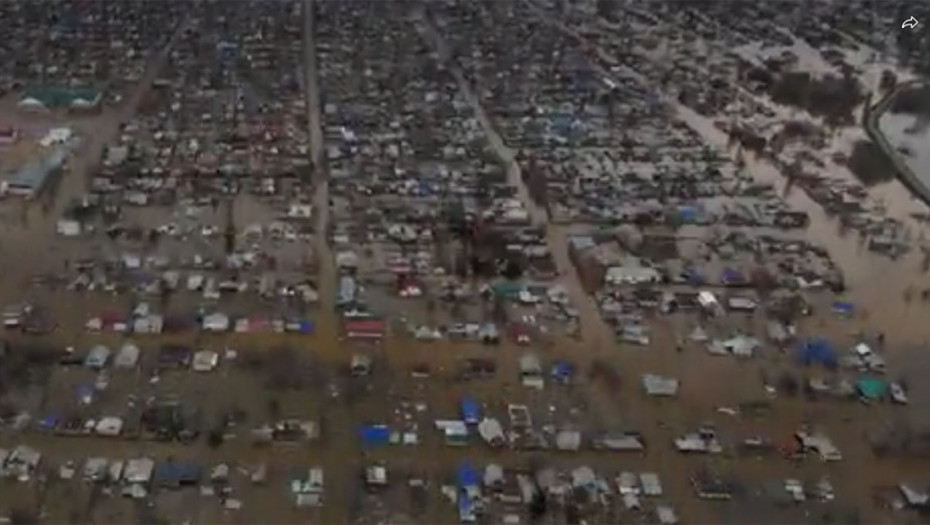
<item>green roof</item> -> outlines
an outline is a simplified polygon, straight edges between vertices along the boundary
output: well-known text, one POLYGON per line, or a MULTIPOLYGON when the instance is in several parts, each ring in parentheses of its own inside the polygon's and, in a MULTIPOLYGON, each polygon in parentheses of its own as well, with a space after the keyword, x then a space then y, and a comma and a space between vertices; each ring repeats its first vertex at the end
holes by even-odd
POLYGON ((857 388, 862 396, 869 399, 879 399, 884 395, 885 389, 885 382, 879 379, 871 377, 862 377, 857 382, 857 388))
POLYGON ((82 99, 93 103, 97 101, 101 94, 100 90, 92 87, 39 86, 34 86, 26 89, 22 99, 31 98, 37 100, 48 108, 70 107, 77 100, 82 99))
POLYGON ((525 290, 525 288, 521 283, 512 281, 502 280, 493 284, 492 287, 494 293, 499 296, 511 298, 518 296, 521 291, 525 290))

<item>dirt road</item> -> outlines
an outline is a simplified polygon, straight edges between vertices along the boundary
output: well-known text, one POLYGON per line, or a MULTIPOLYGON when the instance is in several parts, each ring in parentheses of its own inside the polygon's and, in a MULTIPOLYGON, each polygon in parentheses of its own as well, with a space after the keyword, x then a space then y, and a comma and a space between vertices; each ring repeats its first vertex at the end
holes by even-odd
POLYGON ((324 157, 325 146, 322 127, 316 46, 314 37, 315 15, 315 1, 307 0, 304 3, 304 30, 306 91, 310 146, 314 192, 313 203, 316 222, 315 229, 316 256, 319 268, 319 290, 324 320, 325 330, 334 329, 336 323, 333 315, 335 295, 334 284, 336 279, 333 256, 328 243, 329 206, 328 185, 328 177, 324 157))

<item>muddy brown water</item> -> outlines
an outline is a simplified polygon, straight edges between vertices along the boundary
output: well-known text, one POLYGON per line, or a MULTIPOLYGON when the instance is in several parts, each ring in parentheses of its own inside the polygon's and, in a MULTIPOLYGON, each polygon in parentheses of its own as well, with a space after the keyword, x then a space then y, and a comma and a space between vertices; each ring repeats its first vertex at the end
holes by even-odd
MULTIPOLYGON (((267 460, 273 472, 267 487, 252 487, 237 478, 235 495, 245 501, 242 512, 223 511, 215 500, 204 500, 189 490, 157 495, 152 513, 171 522, 196 521, 231 523, 278 522, 341 523, 370 516, 376 505, 359 490, 359 469, 371 461, 388 461, 393 485, 381 498, 397 512, 413 513, 405 497, 404 474, 425 473, 432 483, 426 510, 418 521, 427 523, 454 522, 454 510, 435 490, 463 458, 478 466, 490 461, 521 468, 538 461, 557 466, 591 465, 608 475, 622 470, 659 472, 671 502, 688 523, 721 522, 721 504, 697 501, 686 478, 708 459, 677 455, 670 446, 673 436, 713 421, 721 435, 734 438, 762 434, 781 440, 806 421, 824 428, 843 451, 845 460, 834 465, 810 461, 798 465, 779 459, 741 460, 725 457, 709 460, 715 467, 749 481, 829 475, 843 504, 859 507, 870 522, 882 518, 869 504, 871 487, 922 478, 926 460, 875 459, 863 438, 877 420, 910 413, 907 408, 793 399, 776 399, 771 416, 753 420, 719 414, 715 409, 761 398, 760 373, 788 369, 800 376, 822 373, 795 369, 788 358, 775 353, 747 363, 709 355, 695 346, 680 354, 674 351, 674 335, 694 319, 656 320, 652 343, 647 349, 616 345, 606 338, 591 300, 577 291, 564 248, 564 230, 552 228, 549 239, 560 271, 559 282, 571 287, 583 319, 584 342, 558 339, 552 345, 534 349, 546 362, 557 358, 575 360, 584 372, 596 358, 608 362, 619 372, 621 385, 617 392, 581 372, 578 385, 570 390, 552 387, 542 392, 529 391, 517 383, 517 359, 526 350, 507 344, 495 348, 447 342, 428 343, 392 338, 374 349, 341 341, 331 308, 333 278, 321 279, 324 307, 316 314, 317 330, 313 336, 236 335, 135 338, 150 361, 159 343, 175 339, 201 348, 261 351, 282 344, 302 350, 319 370, 319 379, 301 391, 276 393, 260 377, 227 363, 211 375, 174 372, 153 388, 145 375, 117 372, 102 404, 108 411, 121 409, 127 395, 153 392, 198 400, 210 422, 218 411, 236 403, 249 413, 249 424, 267 419, 269 399, 278 399, 282 415, 323 420, 324 434, 319 443, 256 449, 240 438, 213 451, 201 442, 189 446, 118 440, 11 435, 0 435, 0 446, 8 447, 26 441, 42 450, 53 463, 99 455, 126 458, 143 454, 155 457, 195 457, 209 463, 226 461, 243 467, 267 460), (492 413, 503 418, 506 402, 524 402, 536 408, 539 420, 554 406, 553 421, 572 421, 585 428, 638 429, 649 439, 649 452, 643 456, 586 452, 571 455, 488 450, 477 442, 464 450, 444 446, 431 424, 433 418, 455 416, 461 395, 474 395, 492 413), (356 433, 361 422, 402 423, 401 402, 426 402, 429 411, 417 417, 421 446, 362 450, 356 433), (326 506, 317 510, 295 510, 286 489, 287 470, 318 465, 326 469, 326 506), (492 357, 501 363, 496 380, 454 384, 443 377, 464 357, 492 357), (356 350, 377 356, 370 392, 361 384, 353 402, 345 401, 350 385, 338 373, 356 350), (644 371, 677 376, 683 382, 679 400, 646 399, 638 382, 644 371), (428 380, 411 380, 407 372, 414 363, 431 362, 436 373, 428 380), (343 395, 335 399, 328 394, 330 383, 338 385, 343 395)), ((930 286, 912 259, 892 262, 864 252, 855 238, 838 238, 836 225, 803 195, 791 194, 791 204, 813 215, 808 237, 826 245, 846 272, 852 288, 849 296, 859 303, 861 314, 846 322, 823 313, 803 321, 803 333, 819 333, 850 346, 855 332, 865 329, 886 331, 893 365, 900 369, 927 351, 920 345, 930 334, 925 325, 928 307, 918 301, 905 305, 900 296, 907 285, 930 286), (899 357, 893 354, 895 346, 907 342, 912 346, 899 357)), ((5 304, 31 295, 25 274, 58 271, 70 248, 54 239, 54 222, 67 199, 83 190, 83 173, 113 132, 90 135, 83 158, 76 160, 56 191, 54 211, 44 215, 39 205, 26 208, 28 228, 5 220, 0 228, 0 250, 3 254, 0 292, 5 304)), ((79 483, 49 482, 45 490, 3 481, 4 503, 43 506, 48 522, 83 521, 123 523, 138 516, 140 510, 127 500, 96 495, 79 483)), ((118 347, 122 336, 86 334, 81 328, 88 312, 127 305, 129 298, 49 293, 41 298, 57 312, 62 328, 44 340, 85 348, 97 342, 118 347)), ((92 379, 85 371, 56 369, 46 389, 46 407, 73 403, 73 386, 92 379)), ((781 184, 781 177, 765 164, 752 162, 750 170, 761 179, 781 184)), ((913 408, 918 420, 926 406, 926 394, 915 388, 913 408)), ((21 214, 14 200, 0 204, 5 218, 21 214)), ((325 211, 326 183, 318 185, 314 201, 325 211)), ((108 122, 112 131, 122 115, 101 115, 93 126, 108 122)), ((332 277, 331 257, 323 256, 321 274, 332 277)), ((829 311, 830 297, 819 297, 820 312, 829 311)), ((318 247, 325 255, 325 236, 320 236, 318 247)), ((924 368, 914 366, 918 382, 924 368)))

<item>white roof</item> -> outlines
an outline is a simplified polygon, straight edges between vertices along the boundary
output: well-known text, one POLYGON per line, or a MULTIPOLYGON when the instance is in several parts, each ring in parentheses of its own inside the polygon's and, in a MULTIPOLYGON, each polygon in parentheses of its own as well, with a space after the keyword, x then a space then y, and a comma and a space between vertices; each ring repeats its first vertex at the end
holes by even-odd
POLYGON ((484 484, 489 486, 503 481, 504 477, 504 471, 502 467, 494 463, 491 463, 486 466, 483 478, 484 484))
POLYGON ((480 436, 487 441, 492 441, 498 439, 503 439, 504 435, 502 426, 498 420, 491 418, 485 418, 478 424, 478 431, 480 436))
POLYGON ((640 483, 643 489, 643 493, 648 496, 661 496, 663 492, 661 483, 658 474, 651 472, 640 473, 640 483))
POLYGON ((718 303, 716 296, 712 292, 708 291, 700 291, 698 294, 698 300, 701 305, 707 307, 718 303))
POLYGON ((219 359, 218 353, 213 351, 203 350, 195 353, 192 362, 192 369, 196 371, 209 371, 217 366, 219 359))
POLYGON ((123 426, 123 420, 118 417, 109 416, 101 418, 97 423, 95 427, 95 432, 100 435, 115 436, 120 434, 123 426))
POLYGON ((560 450, 569 450, 573 451, 579 449, 581 445, 582 437, 580 432, 573 430, 562 430, 556 436, 556 447, 560 450))
POLYGON ((653 395, 659 395, 672 396, 676 395, 679 387, 679 381, 673 378, 669 378, 653 374, 643 374, 642 379, 644 387, 648 394, 653 395))
POLYGON ((135 366, 138 360, 140 352, 139 347, 132 343, 126 343, 121 348, 114 360, 114 366, 120 368, 131 368, 135 366))
POLYGON ((534 354, 524 354, 520 359, 520 367, 521 371, 525 373, 532 372, 541 372, 542 368, 539 358, 534 354))
POLYGON ((128 460, 124 472, 124 480, 130 483, 146 483, 151 480, 155 464, 153 460, 148 458, 136 458, 128 460))

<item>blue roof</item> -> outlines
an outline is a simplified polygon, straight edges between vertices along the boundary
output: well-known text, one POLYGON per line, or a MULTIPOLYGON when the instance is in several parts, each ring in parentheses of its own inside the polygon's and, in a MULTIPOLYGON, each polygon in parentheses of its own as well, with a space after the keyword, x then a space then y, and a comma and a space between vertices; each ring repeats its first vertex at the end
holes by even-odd
POLYGON ((853 303, 841 301, 833 302, 832 310, 836 313, 848 315, 854 313, 855 307, 853 303))
POLYGON ((575 371, 575 366, 571 363, 566 362, 562 361, 558 361, 553 365, 552 370, 552 375, 557 378, 563 379, 567 379, 574 375, 575 371))
POLYGON ((457 470, 457 480, 460 488, 478 486, 478 477, 476 472, 467 461, 463 460, 460 463, 457 470))
POLYGON ((832 369, 836 368, 837 364, 837 356, 835 351, 832 347, 829 342, 821 339, 813 339, 805 342, 800 345, 795 355, 797 362, 804 365, 820 364, 827 368, 832 369))
POLYGON ((460 410, 462 419, 467 423, 472 422, 477 422, 480 417, 480 407, 476 401, 469 397, 463 397, 460 403, 460 410))
POLYGON ((722 273, 721 278, 721 283, 725 284, 730 283, 737 282, 741 282, 745 280, 742 273, 734 269, 729 268, 725 268, 722 273))
POLYGON ((360 435, 363 445, 368 446, 375 446, 388 445, 390 438, 390 431, 388 427, 384 425, 366 425, 361 428, 360 435))
POLYGON ((155 470, 154 477, 159 482, 177 483, 182 482, 195 482, 200 480, 203 468, 201 464, 195 461, 190 461, 176 460, 162 462, 157 464, 155 470))
POLYGON ((683 206, 679 207, 677 211, 679 219, 688 222, 693 222, 697 220, 699 212, 696 208, 692 207, 687 207, 683 206))
POLYGON ((470 497, 466 494, 464 494, 460 491, 457 503, 460 521, 464 521, 468 518, 472 516, 473 510, 474 505, 470 497))

